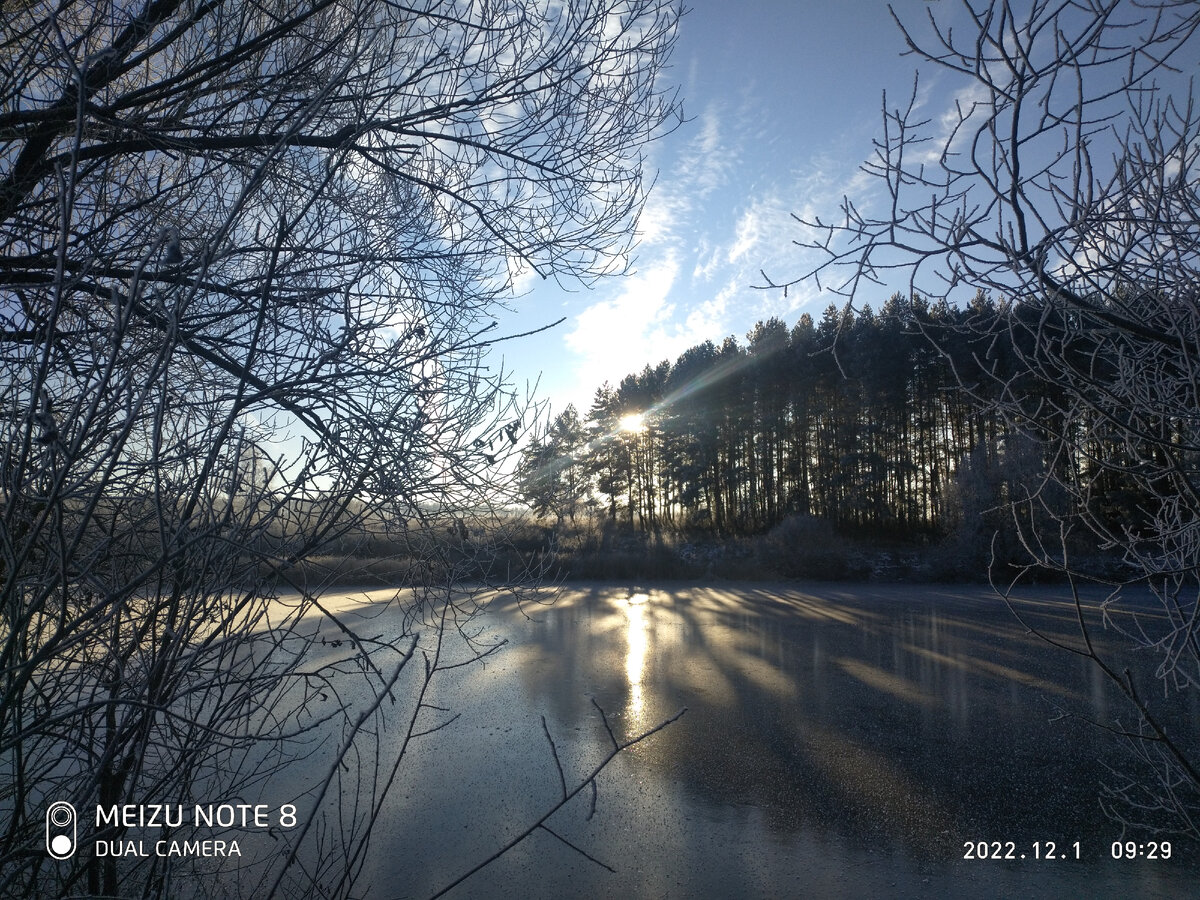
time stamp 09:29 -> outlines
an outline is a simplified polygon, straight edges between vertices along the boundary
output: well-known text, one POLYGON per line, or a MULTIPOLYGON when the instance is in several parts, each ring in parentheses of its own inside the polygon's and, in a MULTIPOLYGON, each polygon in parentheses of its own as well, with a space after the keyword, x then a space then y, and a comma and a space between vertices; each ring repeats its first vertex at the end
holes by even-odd
MULTIPOLYGON (((1046 860, 1083 860, 1083 850, 1079 840, 1062 846, 1053 841, 1036 841, 1022 846, 1013 841, 964 841, 963 846, 963 859, 976 860, 1019 860, 1023 859, 1046 860)), ((1173 854, 1171 841, 1130 841, 1113 841, 1110 847, 1111 858, 1115 860, 1169 860, 1173 854)))

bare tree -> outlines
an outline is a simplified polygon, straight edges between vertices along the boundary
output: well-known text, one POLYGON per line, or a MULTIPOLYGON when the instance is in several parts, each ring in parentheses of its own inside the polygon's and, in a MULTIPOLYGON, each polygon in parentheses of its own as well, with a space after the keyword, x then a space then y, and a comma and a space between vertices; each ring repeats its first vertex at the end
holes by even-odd
MULTIPOLYGON (((593 0, 584 3, 331 0, 64 2, 6 7, 0 29, 0 765, 0 892, 9 895, 347 895, 362 865, 369 835, 408 742, 448 721, 424 697, 439 674, 492 651, 467 626, 499 577, 493 566, 496 535, 480 526, 503 496, 503 462, 486 445, 512 448, 529 414, 484 357, 497 332, 492 313, 522 273, 586 280, 623 270, 642 197, 642 149, 677 113, 658 83, 679 13, 663 0, 593 0), (295 818, 272 822, 273 853, 234 865, 228 860, 96 857, 85 847, 70 860, 51 860, 44 845, 46 804, 65 799, 81 809, 267 797, 267 784, 294 786, 295 818), (382 536, 409 560, 394 598, 360 610, 331 605, 314 556, 382 536)), ((120 839, 126 828, 85 824, 90 839, 120 839)))
MULTIPOLYGON (((1200 684, 1200 398, 1197 393, 1200 350, 1200 122, 1191 79, 1200 56, 1200 6, 1173 0, 1037 0, 1028 4, 965 1, 951 11, 930 5, 927 23, 899 23, 911 53, 959 91, 948 116, 926 116, 916 84, 906 102, 894 107, 884 95, 883 134, 865 168, 880 189, 858 202, 846 198, 839 219, 801 222, 821 259, 805 276, 855 299, 872 286, 906 279, 909 297, 945 300, 983 298, 945 326, 974 338, 974 358, 953 358, 961 388, 1043 447, 1046 475, 1013 500, 1013 513, 1031 565, 1063 572, 1073 585, 1094 577, 1113 584, 1103 608, 1105 630, 1156 659, 1142 675, 1123 655, 1101 651, 1095 624, 1078 601, 1080 637, 1066 649, 1092 659, 1130 700, 1137 722, 1121 727, 1158 777, 1113 784, 1114 815, 1148 826, 1167 825, 1200 835, 1200 758, 1195 723, 1185 717, 1168 728, 1171 702, 1200 684), (1123 564, 1102 574, 1074 551, 1089 544, 1123 564), (1148 610, 1134 599, 1147 586, 1158 601, 1148 610)), ((940 345, 938 327, 912 315, 907 320, 940 345)))

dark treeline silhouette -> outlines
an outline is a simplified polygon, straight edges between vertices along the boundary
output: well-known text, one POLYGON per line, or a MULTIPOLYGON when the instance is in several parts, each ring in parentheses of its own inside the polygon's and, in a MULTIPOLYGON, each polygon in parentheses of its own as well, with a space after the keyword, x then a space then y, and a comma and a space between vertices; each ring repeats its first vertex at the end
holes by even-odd
MULTIPOLYGON (((1055 420, 1055 399, 1028 392, 1028 419, 1016 430, 990 408, 989 394, 1022 390, 1012 349, 1033 322, 1044 331, 1039 304, 996 302, 981 294, 963 308, 895 295, 877 312, 829 306, 818 323, 806 314, 791 328, 775 317, 758 323, 742 344, 731 336, 718 346, 709 341, 686 350, 672 365, 667 360, 598 389, 585 420, 569 406, 529 448, 522 467, 523 492, 535 513, 562 521, 587 508, 639 529, 701 529, 728 535, 763 533, 790 516, 815 517, 846 534, 885 538, 923 538, 999 526, 1023 500, 1028 513, 1069 501, 1050 490, 1044 477, 1050 466, 1075 468, 1073 480, 1088 477, 1088 456, 1050 459, 1040 435, 1072 424, 1055 420)), ((1092 501, 1134 509, 1134 500, 1120 501, 1118 485, 1093 484, 1092 501)))

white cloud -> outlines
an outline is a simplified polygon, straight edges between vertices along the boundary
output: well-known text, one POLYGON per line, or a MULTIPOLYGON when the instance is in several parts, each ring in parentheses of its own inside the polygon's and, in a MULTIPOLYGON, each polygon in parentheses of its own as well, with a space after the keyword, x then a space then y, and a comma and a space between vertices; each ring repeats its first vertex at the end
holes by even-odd
POLYGON ((538 274, 531 266, 525 264, 520 260, 509 257, 507 261, 509 278, 511 283, 510 289, 513 296, 520 296, 533 289, 540 281, 538 274))
POLYGON ((731 174, 740 156, 738 144, 730 145, 718 105, 710 104, 700 116, 699 129, 680 151, 677 162, 670 168, 660 172, 641 214, 637 231, 638 240, 644 246, 660 246, 678 249, 683 238, 682 231, 692 227, 705 198, 729 184, 731 174))
MULTIPOLYGON (((724 255, 724 261, 730 268, 730 276, 744 286, 762 283, 761 271, 773 272, 790 271, 795 267, 797 259, 795 241, 807 237, 803 228, 793 216, 795 205, 808 193, 801 187, 794 184, 783 190, 772 187, 756 195, 739 216, 733 230, 733 235, 724 255)), ((802 216, 808 207, 807 202, 801 210, 802 216)))
POLYGON ((637 231, 638 241, 644 245, 663 245, 672 243, 675 238, 675 229, 681 218, 681 211, 679 198, 666 189, 657 188, 650 193, 638 220, 637 231))
POLYGON ((696 260, 691 276, 692 280, 706 282, 710 281, 723 262, 721 248, 711 246, 710 242, 703 235, 699 240, 694 250, 694 256, 696 260))
MULTIPOLYGON (((973 83, 948 99, 941 115, 937 117, 937 128, 925 145, 924 151, 918 154, 917 161, 928 166, 939 163, 944 152, 952 160, 957 156, 969 151, 969 145, 974 133, 983 122, 983 117, 990 114, 992 109, 990 94, 983 84, 973 83)), ((953 168, 957 163, 951 162, 953 168)))
POLYGON ((726 316, 730 299, 737 293, 737 285, 728 285, 712 299, 699 304, 689 311, 685 321, 684 330, 689 334, 697 336, 692 343, 702 343, 705 339, 717 342, 726 334, 727 326, 726 316))
POLYGON ((763 210, 761 204, 755 203, 740 216, 735 229, 735 238, 727 253, 727 261, 731 264, 735 263, 754 249, 759 243, 763 234, 763 210))
POLYGON ((678 278, 680 266, 676 254, 672 252, 640 272, 621 281, 619 295, 590 305, 576 317, 574 327, 565 337, 566 348, 576 357, 571 369, 576 383, 570 399, 585 410, 596 388, 607 381, 615 385, 627 375, 639 372, 648 364, 652 366, 665 359, 673 361, 687 348, 708 339, 719 340, 724 334, 728 295, 724 291, 715 298, 690 308, 682 319, 676 315, 678 307, 668 298, 678 278))
POLYGON ((728 182, 730 171, 735 164, 739 154, 736 146, 730 146, 724 138, 724 131, 718 108, 711 103, 701 115, 699 132, 681 159, 680 168, 692 194, 701 199, 728 182))
POLYGON ((576 317, 574 329, 566 335, 565 343, 578 359, 576 369, 578 379, 591 390, 606 380, 615 382, 626 375, 662 358, 658 347, 674 309, 667 299, 678 273, 679 265, 673 253, 642 272, 626 277, 620 284, 620 294, 589 306, 576 317))

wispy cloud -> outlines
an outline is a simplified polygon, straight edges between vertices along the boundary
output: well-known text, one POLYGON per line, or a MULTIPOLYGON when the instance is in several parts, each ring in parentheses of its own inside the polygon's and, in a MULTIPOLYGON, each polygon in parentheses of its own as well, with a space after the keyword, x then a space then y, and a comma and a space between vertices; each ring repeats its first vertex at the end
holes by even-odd
POLYGON ((638 239, 643 249, 666 248, 677 249, 694 226, 694 221, 706 198, 728 184, 741 152, 739 142, 725 124, 720 107, 711 103, 699 117, 699 127, 678 152, 677 160, 671 167, 660 172, 639 220, 638 239))
POLYGON ((727 254, 727 263, 736 264, 750 253, 760 247, 764 237, 765 221, 771 214, 775 198, 760 198, 741 214, 735 227, 735 235, 727 254))
POLYGON ((712 246, 706 237, 701 236, 696 244, 694 253, 695 263, 691 276, 693 282, 709 282, 714 275, 723 263, 723 248, 712 246))
POLYGON ((680 158, 679 173, 691 196, 701 201, 714 191, 727 184, 740 156, 740 142, 730 140, 728 127, 724 124, 720 107, 712 103, 701 113, 698 133, 680 158))
MULTIPOLYGON (((796 309, 809 294, 788 292, 788 296, 775 298, 775 292, 753 291, 750 286, 764 284, 763 272, 778 281, 787 280, 802 266, 806 253, 796 243, 810 238, 815 234, 797 222, 794 212, 802 217, 815 211, 826 198, 814 196, 814 191, 804 185, 805 180, 821 181, 819 174, 789 181, 784 187, 772 185, 764 189, 752 199, 737 217, 724 252, 724 264, 721 273, 730 289, 736 285, 741 291, 740 309, 751 314, 779 315, 796 309)), ((823 184, 822 191, 829 190, 828 184, 823 184)))
POLYGON ((686 212, 686 204, 681 195, 656 187, 644 205, 638 221, 637 236, 642 249, 674 244, 677 240, 677 230, 686 212))
MULTIPOLYGON (((923 151, 917 157, 918 162, 925 165, 934 165, 940 162, 944 153, 950 160, 951 168, 960 166, 953 161, 955 157, 969 150, 969 144, 974 133, 992 111, 991 98, 986 88, 980 83, 974 82, 943 101, 945 105, 934 121, 934 129, 923 151)), ((930 103, 929 96, 921 98, 922 103, 930 103)))

